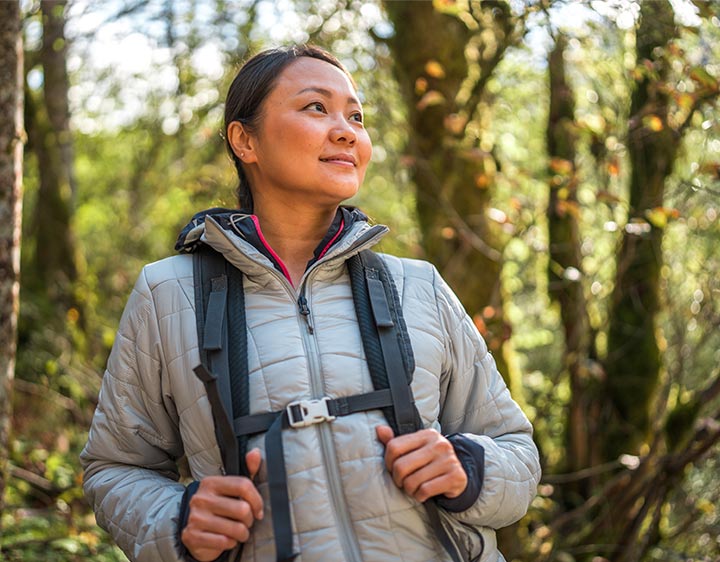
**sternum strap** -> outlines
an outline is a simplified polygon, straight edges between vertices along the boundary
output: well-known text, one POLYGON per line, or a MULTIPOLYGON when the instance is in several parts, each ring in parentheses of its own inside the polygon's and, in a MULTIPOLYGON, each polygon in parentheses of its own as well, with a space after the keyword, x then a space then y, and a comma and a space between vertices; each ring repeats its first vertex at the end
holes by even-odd
MULTIPOLYGON (((243 416, 234 420, 234 434, 238 438, 265 432, 265 446, 267 471, 272 519, 276 548, 276 561, 281 562, 291 562, 298 554, 293 551, 293 538, 289 497, 282 434, 282 429, 290 429, 289 407, 280 411, 243 416)), ((364 394, 326 400, 328 416, 337 417, 346 416, 351 414, 390 406, 392 402, 391 390, 385 389, 364 394)))

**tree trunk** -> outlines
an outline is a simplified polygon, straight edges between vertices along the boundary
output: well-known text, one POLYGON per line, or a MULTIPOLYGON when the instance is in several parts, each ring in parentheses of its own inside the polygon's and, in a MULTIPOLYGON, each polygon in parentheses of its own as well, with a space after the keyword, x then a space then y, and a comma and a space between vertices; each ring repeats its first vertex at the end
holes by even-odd
POLYGON ((68 101, 69 82, 66 65, 67 53, 67 42, 64 35, 66 0, 42 0, 41 5, 43 20, 43 40, 41 52, 41 59, 44 76, 44 99, 53 134, 60 154, 60 160, 64 176, 63 181, 69 185, 73 201, 77 190, 74 172, 74 155, 70 125, 70 113, 68 101))
MULTIPOLYGON (((549 159, 549 198, 547 212, 549 239, 548 286, 550 297, 559 304, 565 340, 565 365, 569 377, 571 394, 567 417, 566 439, 567 449, 565 471, 576 472, 599 463, 597 452, 591 445, 595 442, 598 414, 595 401, 590 398, 595 395, 597 383, 590 355, 591 334, 583 282, 580 244, 579 209, 577 198, 576 144, 577 132, 574 117, 575 101, 571 84, 566 79, 564 57, 567 41, 563 34, 558 34, 554 48, 550 53, 548 63, 550 87, 550 103, 547 133, 547 144, 549 159)), ((588 498, 593 482, 585 480, 572 492, 578 492, 582 498, 588 498)))
POLYGON ((66 47, 63 34, 64 20, 64 1, 53 1, 42 2, 43 18, 43 43, 40 55, 44 74, 44 103, 28 92, 26 115, 30 144, 37 157, 40 180, 37 203, 35 207, 32 228, 35 244, 33 286, 66 307, 77 306, 72 291, 72 286, 77 277, 75 245, 71 227, 72 205, 72 147, 69 128, 69 114, 67 100, 66 47))
POLYGON ((520 394, 516 378, 509 371, 503 348, 509 338, 509 326, 504 320, 500 279, 502 263, 502 243, 499 225, 487 218, 497 165, 492 148, 481 136, 490 112, 486 106, 480 111, 486 83, 514 37, 514 20, 505 2, 485 2, 474 6, 468 13, 478 27, 472 31, 460 17, 439 12, 432 2, 389 2, 383 4, 396 32, 388 41, 395 63, 393 70, 399 82, 408 112, 409 135, 408 150, 412 162, 411 173, 416 189, 417 212, 426 257, 437 266, 483 332, 503 374, 518 398, 520 394), (465 56, 469 44, 473 45, 477 60, 465 56), (470 133, 467 125, 471 123, 475 129, 470 133))
POLYGON ((23 130, 23 74, 20 8, 17 0, 0 2, 0 93, 0 515, 3 510, 7 470, 8 438, 10 428, 12 382, 14 371, 19 301, 20 237, 21 230, 23 130))
POLYGON ((667 0, 642 2, 641 21, 636 37, 637 66, 640 75, 632 95, 628 139, 628 151, 631 165, 629 215, 617 261, 616 279, 610 309, 607 356, 605 362, 608 399, 605 404, 612 404, 612 411, 607 412, 608 420, 604 451, 606 459, 613 460, 623 453, 636 453, 640 444, 647 438, 651 423, 650 416, 653 396, 660 376, 661 363, 656 333, 656 318, 660 309, 659 288, 662 253, 663 224, 652 218, 662 208, 665 182, 671 174, 681 135, 668 124, 670 97, 664 83, 670 64, 661 52, 677 35, 672 7, 667 0))

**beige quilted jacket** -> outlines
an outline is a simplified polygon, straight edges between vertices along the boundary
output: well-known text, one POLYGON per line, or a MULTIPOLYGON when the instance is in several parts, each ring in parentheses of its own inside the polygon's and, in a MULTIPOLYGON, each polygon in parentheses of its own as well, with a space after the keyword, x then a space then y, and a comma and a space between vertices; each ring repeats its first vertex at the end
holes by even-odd
MULTIPOLYGON (((179 507, 185 486, 178 482, 177 459, 186 455, 194 479, 223 473, 207 395, 191 370, 199 363, 195 322, 191 255, 179 255, 145 266, 126 306, 108 364, 89 438, 81 458, 85 470, 84 489, 101 524, 133 562, 173 562, 180 560, 177 537, 179 507)), ((461 432, 485 448, 484 484, 475 505, 463 512, 441 514, 475 561, 503 561, 496 547, 495 530, 522 518, 535 494, 540 471, 531 425, 511 397, 480 335, 447 285, 429 263, 384 256, 397 284, 417 363, 412 388, 423 422, 447 434, 461 432)), ((330 251, 307 271, 297 290, 249 243, 210 219, 194 232, 244 272, 249 346, 251 413, 279 410, 291 401, 325 396, 336 397, 370 392, 372 386, 357 325, 345 260, 352 254, 377 242, 388 229, 358 221, 330 251), (312 335, 297 306, 298 292, 304 289, 314 329, 312 335)), ((449 559, 428 526, 423 507, 395 486, 383 464, 383 447, 376 438, 374 427, 386 423, 380 411, 369 411, 283 433, 295 546, 299 562, 445 561, 449 559)), ((274 561, 274 543, 264 462, 256 481, 265 502, 266 518, 256 523, 243 552, 242 561, 274 561)), ((262 436, 251 439, 249 446, 265 450, 262 436)))

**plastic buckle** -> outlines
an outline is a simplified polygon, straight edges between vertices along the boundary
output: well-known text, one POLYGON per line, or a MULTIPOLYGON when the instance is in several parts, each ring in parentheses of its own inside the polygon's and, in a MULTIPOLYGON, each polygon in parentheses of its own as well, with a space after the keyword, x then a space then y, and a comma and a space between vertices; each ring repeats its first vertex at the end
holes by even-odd
POLYGON ((286 407, 290 427, 299 428, 326 421, 332 421, 337 417, 330 415, 328 406, 329 398, 325 397, 319 399, 294 401, 286 407))

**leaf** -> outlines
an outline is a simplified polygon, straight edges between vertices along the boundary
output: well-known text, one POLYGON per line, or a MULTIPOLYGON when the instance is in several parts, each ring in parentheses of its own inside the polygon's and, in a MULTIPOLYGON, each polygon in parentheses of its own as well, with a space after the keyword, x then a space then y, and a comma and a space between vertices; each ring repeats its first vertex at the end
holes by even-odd
POLYGON ((701 173, 709 174, 717 178, 720 178, 720 163, 714 162, 705 162, 700 168, 701 173))
POLYGON ((484 338, 488 333, 488 328, 481 315, 477 314, 473 316, 473 321, 479 332, 484 338))
POLYGON ((695 100, 695 96, 689 93, 676 93, 674 96, 677 103, 680 108, 688 112, 694 106, 695 100))
POLYGON ((614 177, 618 176, 620 171, 619 166, 617 159, 614 159, 607 163, 607 170, 610 175, 614 177))
POLYGON ((704 67, 696 66, 691 69, 689 75, 691 79, 700 85, 703 89, 707 89, 711 91, 718 91, 718 80, 710 74, 708 72, 704 67))
POLYGON ((437 79, 443 79, 446 75, 443 67, 438 61, 430 59, 425 66, 425 72, 430 76, 437 79))
POLYGON ((692 4, 698 8, 699 13, 700 17, 705 18, 710 18, 716 15, 713 7, 711 3, 706 0, 691 0, 692 4))
POLYGON ((663 212, 656 209, 650 209, 645 211, 645 216, 648 221, 654 226, 658 228, 664 228, 667 224, 667 216, 663 212))
POLYGON ((676 208, 658 207, 653 208, 645 211, 645 215, 648 221, 657 228, 664 228, 670 219, 676 219, 680 216, 680 212, 676 208))
POLYGON ((652 115, 647 115, 642 119, 643 126, 652 131, 657 132, 661 131, 665 127, 662 120, 658 115, 650 114, 652 115))
POLYGON ((561 200, 557 200, 555 207, 558 216, 563 217, 569 215, 579 220, 580 213, 580 209, 578 203, 573 201, 561 200))
POLYGON ((487 189, 490 184, 490 179, 487 174, 483 173, 477 173, 474 178, 476 187, 480 189, 487 189))
POLYGON ((554 157, 556 158, 552 158, 549 165, 551 170, 555 173, 565 175, 569 175, 573 172, 574 166, 573 162, 569 161, 570 160, 554 157))
POLYGON ((442 238, 446 240, 450 240, 456 237, 456 231, 453 227, 449 226, 442 227, 440 233, 442 238))
POLYGON ((443 94, 436 90, 430 90, 422 96, 422 98, 417 102, 416 106, 419 111, 423 111, 427 108, 432 106, 444 104, 446 100, 443 94))
POLYGON ((417 95, 421 95, 425 93, 427 90, 428 84, 427 79, 423 77, 419 77, 415 82, 415 92, 417 95))
POLYGON ((436 11, 450 15, 456 15, 460 13, 461 9, 456 0, 433 0, 433 6, 436 11))
POLYGON ((599 190, 596 196, 598 201, 609 203, 618 203, 621 201, 620 198, 606 190, 599 190))
POLYGON ((467 118, 457 113, 453 113, 445 117, 444 122, 444 126, 446 130, 455 135, 458 135, 462 133, 467 122, 467 118))

